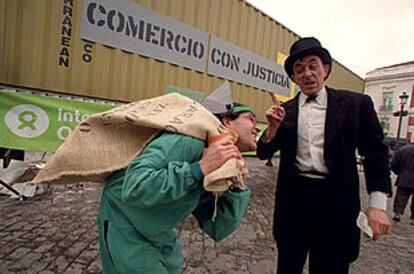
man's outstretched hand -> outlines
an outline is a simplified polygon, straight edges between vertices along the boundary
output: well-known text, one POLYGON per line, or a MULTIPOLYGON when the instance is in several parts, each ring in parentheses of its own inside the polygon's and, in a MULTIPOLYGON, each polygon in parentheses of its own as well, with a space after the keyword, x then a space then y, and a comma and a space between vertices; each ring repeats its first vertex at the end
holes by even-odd
POLYGON ((273 105, 267 109, 266 113, 265 114, 269 125, 265 133, 265 141, 269 141, 275 137, 277 131, 285 117, 285 110, 280 104, 274 93, 268 92, 268 93, 271 98, 273 105))

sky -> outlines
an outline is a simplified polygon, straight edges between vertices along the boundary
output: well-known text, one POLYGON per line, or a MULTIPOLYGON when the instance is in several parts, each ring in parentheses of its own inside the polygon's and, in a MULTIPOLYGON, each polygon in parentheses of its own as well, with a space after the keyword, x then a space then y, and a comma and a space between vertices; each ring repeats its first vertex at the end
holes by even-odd
POLYGON ((302 37, 311 36, 318 38, 324 47, 328 49, 334 59, 364 79, 367 72, 382 67, 406 62, 414 60, 414 0, 246 0, 254 6, 302 37))

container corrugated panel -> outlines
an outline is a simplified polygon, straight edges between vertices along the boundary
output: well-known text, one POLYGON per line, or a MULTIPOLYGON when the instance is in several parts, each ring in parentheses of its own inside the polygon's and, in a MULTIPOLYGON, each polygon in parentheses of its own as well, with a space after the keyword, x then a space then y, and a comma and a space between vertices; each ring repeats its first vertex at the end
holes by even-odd
MULTIPOLYGON (((157 60, 94 43, 84 41, 79 38, 82 0, 0 0, 0 83, 64 93, 122 101, 132 101, 164 94, 166 85, 176 86, 208 94, 224 81, 223 79, 157 60)), ((300 37, 243 0, 176 0, 172 1, 160 0, 134 1, 160 13, 176 19, 199 30, 218 37, 273 61, 277 62, 278 51, 287 55, 290 45, 300 37)), ((264 112, 270 104, 269 96, 262 90, 231 81, 234 100, 251 105, 258 115, 259 120, 264 121, 264 112)), ((363 80, 335 61, 333 70, 328 83, 335 87, 347 88, 363 92, 363 80)))

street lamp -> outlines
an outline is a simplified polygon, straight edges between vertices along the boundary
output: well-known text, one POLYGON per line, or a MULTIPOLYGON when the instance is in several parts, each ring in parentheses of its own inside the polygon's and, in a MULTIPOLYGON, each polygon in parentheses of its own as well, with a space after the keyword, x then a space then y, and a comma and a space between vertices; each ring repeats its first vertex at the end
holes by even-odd
POLYGON ((400 136, 401 127, 402 121, 402 117, 408 114, 409 113, 404 113, 404 106, 407 102, 409 96, 405 93, 407 92, 403 92, 399 97, 400 99, 400 103, 401 107, 399 113, 399 122, 397 132, 397 137, 396 141, 397 147, 399 142, 400 136))

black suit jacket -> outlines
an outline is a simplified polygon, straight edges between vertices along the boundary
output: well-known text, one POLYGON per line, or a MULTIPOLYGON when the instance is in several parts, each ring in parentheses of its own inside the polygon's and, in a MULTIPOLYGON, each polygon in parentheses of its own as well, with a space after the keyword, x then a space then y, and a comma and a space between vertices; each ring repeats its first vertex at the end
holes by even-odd
MULTIPOLYGON (((335 201, 334 205, 327 205, 334 207, 344 222, 344 227, 350 228, 342 230, 345 235, 337 236, 346 238, 347 247, 343 247, 352 261, 358 256, 359 246, 359 231, 355 224, 356 219, 360 210, 359 181, 356 160, 356 151, 365 158, 363 162, 367 188, 368 192, 381 191, 391 195, 391 184, 387 158, 388 149, 383 142, 383 132, 369 96, 343 90, 336 90, 326 86, 328 100, 325 125, 324 159, 329 171, 329 186, 335 201)), ((294 200, 296 194, 289 185, 297 174, 295 163, 298 137, 297 131, 298 125, 298 96, 282 104, 286 112, 286 116, 279 129, 275 138, 268 143, 258 142, 257 156, 261 159, 267 159, 280 149, 280 162, 276 192, 274 235, 277 242, 283 242, 284 233, 289 233, 290 228, 283 225, 284 217, 288 218, 291 205, 285 202, 294 200)))

